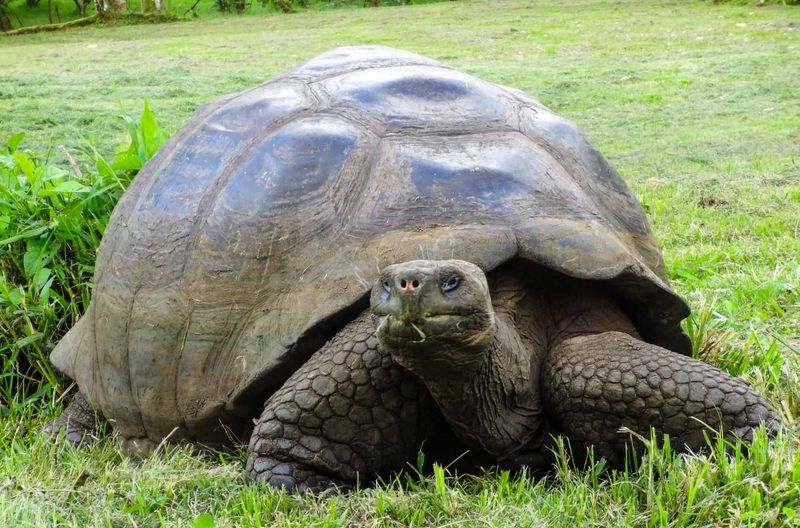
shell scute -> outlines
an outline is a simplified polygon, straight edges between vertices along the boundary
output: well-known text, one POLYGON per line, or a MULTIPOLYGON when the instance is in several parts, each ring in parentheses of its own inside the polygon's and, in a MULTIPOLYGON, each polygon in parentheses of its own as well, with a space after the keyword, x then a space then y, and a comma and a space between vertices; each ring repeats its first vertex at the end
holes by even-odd
POLYGON ((211 116, 202 126, 210 131, 215 131, 238 139, 249 134, 255 128, 260 128, 276 119, 297 113, 312 106, 314 101, 304 84, 296 82, 279 82, 262 85, 250 90, 246 90, 231 99, 211 116))
POLYGON ((452 137, 434 138, 398 145, 397 158, 400 166, 408 166, 409 176, 419 194, 441 201, 474 201, 484 205, 491 215, 496 206, 510 206, 514 198, 536 199, 537 194, 547 190, 549 180, 559 175, 560 167, 545 153, 539 153, 523 145, 524 139, 517 133, 496 133, 452 137))
POLYGON ((490 84, 458 71, 432 66, 418 66, 414 65, 379 69, 363 69, 319 82, 327 96, 330 107, 336 111, 350 111, 357 119, 366 120, 375 129, 384 133, 398 133, 408 129, 420 132, 482 130, 493 127, 508 128, 515 119, 516 107, 506 93, 490 84))
POLYGON ((291 70, 286 76, 291 77, 297 77, 314 81, 346 73, 351 71, 369 68, 381 68, 402 65, 414 64, 421 65, 437 65, 436 61, 417 54, 382 46, 359 46, 355 47, 346 47, 334 49, 317 56, 291 70))
POLYGON ((318 201, 342 170, 352 149, 356 147, 361 132, 353 126, 335 118, 311 117, 291 122, 277 130, 261 145, 254 149, 247 160, 241 160, 241 169, 236 170, 224 188, 218 206, 212 214, 226 215, 230 212, 254 217, 278 215, 276 209, 288 206, 297 207, 308 201, 318 201))

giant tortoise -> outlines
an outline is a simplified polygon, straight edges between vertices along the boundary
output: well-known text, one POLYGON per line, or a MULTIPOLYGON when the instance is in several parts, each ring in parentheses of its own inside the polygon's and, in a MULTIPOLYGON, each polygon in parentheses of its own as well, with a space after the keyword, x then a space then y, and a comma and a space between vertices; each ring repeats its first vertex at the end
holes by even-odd
POLYGON ((402 467, 437 430, 449 432, 452 440, 481 459, 509 468, 543 463, 551 435, 564 434, 574 447, 593 445, 596 453, 619 462, 631 438, 621 431, 668 433, 681 449, 701 449, 707 429, 748 440, 757 426, 777 424, 775 410, 745 382, 689 357, 691 344, 679 325, 690 311, 669 286, 661 255, 640 204, 617 173, 574 126, 519 90, 489 83, 419 55, 377 46, 358 46, 329 51, 264 84, 204 105, 140 172, 113 212, 98 254, 92 301, 87 311, 51 353, 52 364, 76 381, 81 393, 48 430, 65 429, 73 442, 94 431, 95 414, 111 421, 126 450, 145 455, 164 440, 215 447, 250 439, 248 474, 271 485, 303 490, 353 484, 402 467))

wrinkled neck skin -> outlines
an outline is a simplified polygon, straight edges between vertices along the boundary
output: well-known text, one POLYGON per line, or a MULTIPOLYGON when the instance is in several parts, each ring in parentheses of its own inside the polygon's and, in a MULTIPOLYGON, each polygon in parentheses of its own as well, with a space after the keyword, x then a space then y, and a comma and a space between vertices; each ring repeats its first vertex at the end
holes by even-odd
POLYGON ((430 392, 455 434, 469 446, 491 454, 501 460, 508 457, 531 441, 541 426, 541 408, 536 387, 538 383, 538 365, 531 365, 535 357, 526 348, 510 319, 503 314, 494 314, 494 323, 480 339, 475 339, 473 344, 454 345, 431 340, 421 343, 407 343, 404 350, 388 350, 396 361, 420 377, 430 392))

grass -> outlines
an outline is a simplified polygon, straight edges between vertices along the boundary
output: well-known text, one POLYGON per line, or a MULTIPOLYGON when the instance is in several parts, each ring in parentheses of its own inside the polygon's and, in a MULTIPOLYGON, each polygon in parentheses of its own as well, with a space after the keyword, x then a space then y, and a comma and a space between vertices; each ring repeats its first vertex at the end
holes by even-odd
MULTIPOLYGON (((242 455, 192 455, 180 448, 140 466, 120 456, 112 439, 87 452, 47 444, 34 432, 61 407, 59 387, 43 384, 33 401, 9 401, 0 429, 0 526, 208 526, 209 514, 217 526, 404 525, 631 526, 776 526, 800 523, 800 463, 797 434, 800 397, 800 81, 800 12, 797 8, 678 1, 586 0, 579 2, 504 0, 437 3, 423 6, 307 12, 289 16, 220 16, 159 26, 95 27, 0 40, 0 142, 19 130, 27 132, 23 145, 67 171, 60 144, 90 172, 95 162, 82 152, 89 140, 106 159, 129 135, 118 114, 138 114, 147 98, 167 134, 176 131, 198 105, 220 95, 254 85, 326 49, 343 44, 380 43, 420 52, 489 80, 522 88, 579 125, 624 176, 644 204, 663 251, 673 286, 696 310, 687 328, 694 337, 698 355, 748 380, 774 403, 789 426, 786 433, 768 445, 762 438, 745 454, 682 457, 653 448, 638 472, 602 475, 599 469, 577 472, 564 465, 547 482, 499 473, 457 481, 442 472, 344 496, 297 499, 244 482, 242 455)), ((88 300, 89 277, 82 274, 83 292, 69 306, 81 310, 88 300)), ((48 347, 68 323, 46 327, 48 347)), ((28 312, 3 308, 3 323, 28 312)))
POLYGON ((721 525, 778 526, 798 520, 797 484, 800 479, 800 454, 784 436, 769 446, 765 435, 759 434, 747 456, 739 450, 730 456, 720 447, 706 457, 681 457, 667 448, 652 450, 635 472, 606 474, 601 462, 586 471, 576 472, 563 463, 548 480, 534 479, 527 475, 495 472, 476 477, 455 478, 439 467, 431 478, 419 478, 412 469, 380 487, 343 495, 298 498, 245 481, 242 476, 242 456, 198 456, 183 448, 170 450, 163 458, 137 464, 121 456, 109 441, 90 451, 45 444, 40 437, 12 442, 14 455, 5 458, 0 466, 10 476, 0 481, 0 522, 5 526, 169 526, 194 527, 211 517, 215 527, 300 526, 547 526, 571 528, 577 526, 696 526, 721 525))

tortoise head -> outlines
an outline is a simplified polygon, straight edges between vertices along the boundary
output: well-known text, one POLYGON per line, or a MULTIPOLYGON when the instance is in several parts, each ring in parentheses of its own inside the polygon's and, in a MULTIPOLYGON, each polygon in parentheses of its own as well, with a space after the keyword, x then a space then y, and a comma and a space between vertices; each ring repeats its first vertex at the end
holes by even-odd
POLYGON ((372 290, 371 308, 379 342, 399 364, 419 374, 437 365, 444 367, 466 367, 480 361, 494 336, 495 320, 487 280, 482 270, 472 263, 458 260, 417 260, 386 266, 372 290))

